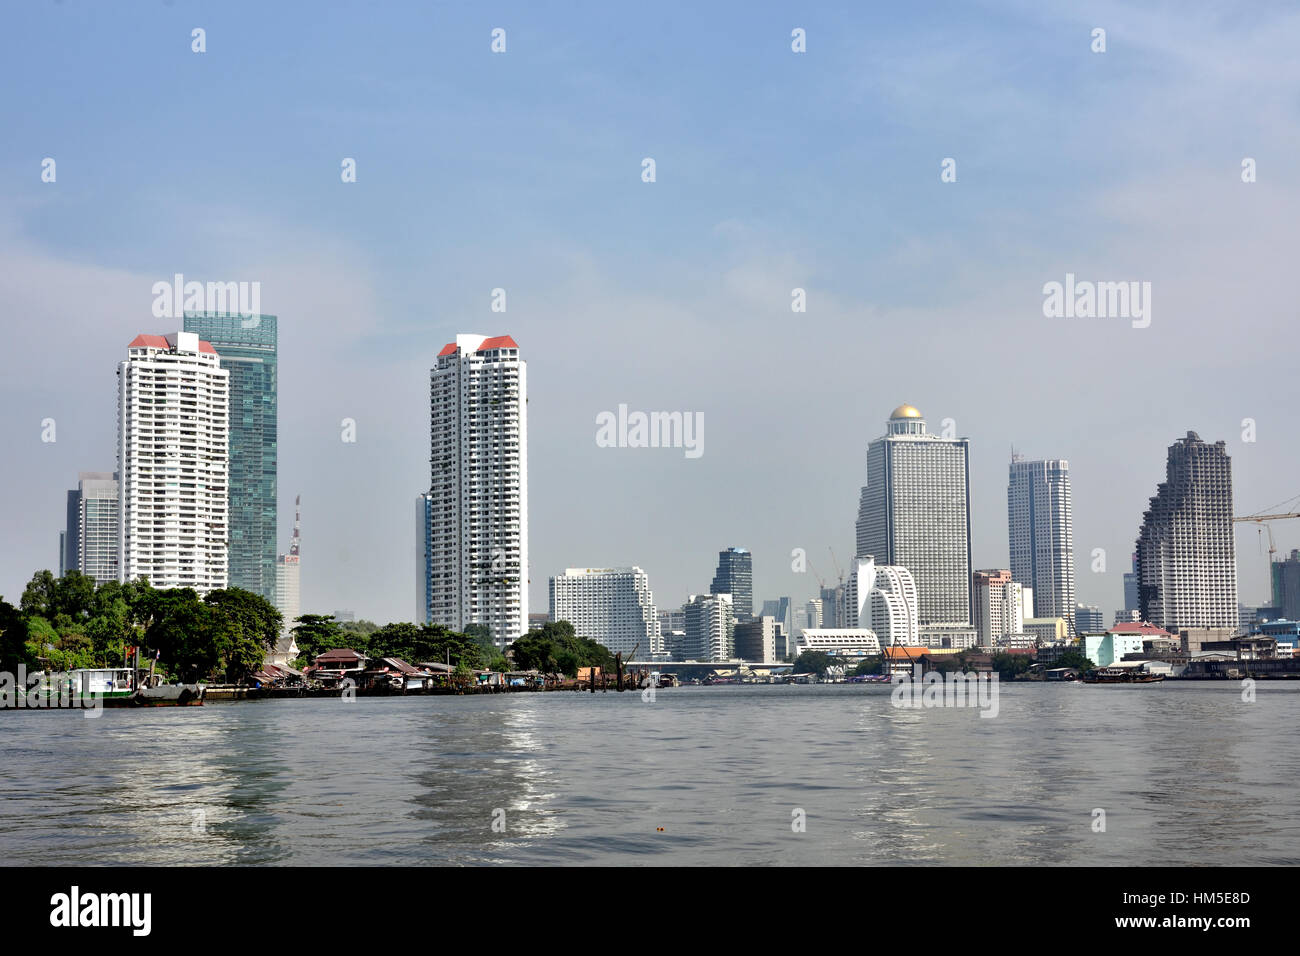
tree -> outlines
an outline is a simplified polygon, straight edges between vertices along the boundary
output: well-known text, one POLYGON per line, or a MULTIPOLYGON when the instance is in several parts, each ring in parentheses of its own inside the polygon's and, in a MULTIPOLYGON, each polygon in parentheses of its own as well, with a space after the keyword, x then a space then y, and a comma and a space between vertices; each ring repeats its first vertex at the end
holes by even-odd
POLYGON ((1068 649, 1061 654, 1051 666, 1055 668, 1074 668, 1082 674, 1096 669, 1096 665, 1080 651, 1073 649, 1068 649))
POLYGON ((599 642, 576 636, 572 626, 568 621, 549 622, 519 638, 511 646, 516 666, 525 670, 534 669, 547 673, 562 673, 575 677, 579 667, 598 667, 607 672, 615 667, 614 655, 599 642))
POLYGON ((1019 654, 995 653, 992 657, 992 669, 999 674, 999 679, 1003 681, 1013 680, 1019 675, 1027 671, 1032 662, 1028 654, 1019 654))
POLYGON ((237 683, 263 667, 267 651, 274 649, 281 633, 282 614, 261 595, 236 587, 209 592, 203 600, 210 612, 208 638, 214 645, 227 681, 237 683))
POLYGON ((149 622, 145 630, 144 643, 148 649, 158 654, 158 659, 164 668, 184 682, 199 680, 210 674, 220 661, 219 641, 215 632, 219 625, 213 608, 203 603, 192 588, 154 591, 149 608, 149 622))
POLYGON ((16 673, 19 665, 34 667, 36 663, 35 656, 28 645, 28 631, 27 624, 19 609, 6 602, 0 596, 0 671, 16 673))
POLYGON ((821 678, 830 667, 840 663, 837 659, 821 651, 804 651, 794 662, 793 667, 794 673, 815 673, 821 678))
POLYGON ((367 641, 355 639, 349 644, 347 638, 352 636, 344 634, 332 615, 320 615, 304 614, 297 618, 298 623, 293 629, 294 638, 303 658, 311 662, 318 656, 328 650, 350 646, 362 653, 366 652, 367 641))
POLYGON ((853 674, 856 676, 864 676, 880 674, 883 672, 883 659, 879 657, 865 659, 855 667, 853 674))

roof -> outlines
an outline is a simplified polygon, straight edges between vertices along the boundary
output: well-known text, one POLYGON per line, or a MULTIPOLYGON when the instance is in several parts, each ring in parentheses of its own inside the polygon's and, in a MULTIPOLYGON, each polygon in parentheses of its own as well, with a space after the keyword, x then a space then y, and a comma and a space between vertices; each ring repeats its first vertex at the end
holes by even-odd
POLYGON ((1175 636, 1158 627, 1145 622, 1139 623, 1119 623, 1112 626, 1106 633, 1119 634, 1139 634, 1146 637, 1162 636, 1171 638, 1175 636))
POLYGON ((347 661, 366 660, 366 656, 350 648, 337 648, 325 652, 315 658, 316 663, 338 661, 347 661))
POLYGON ((420 669, 413 666, 402 659, 394 657, 386 657, 380 659, 381 663, 394 670, 404 675, 418 675, 423 673, 420 669))
MULTIPOLYGON (((484 351, 505 348, 518 348, 517 342, 508 334, 484 338, 474 351, 484 351)), ((438 354, 439 357, 454 355, 457 351, 457 343, 454 341, 446 344, 438 354)))
POLYGON ((916 418, 918 419, 923 417, 918 409, 910 405, 904 404, 896 408, 891 414, 891 420, 897 419, 916 418))
MULTIPOLYGON (((128 348, 153 348, 169 350, 173 347, 165 335, 140 334, 128 344, 128 348)), ((201 353, 218 354, 210 342, 200 340, 198 348, 201 353)))
POLYGON ((890 646, 883 648, 885 657, 893 658, 912 659, 918 658, 926 655, 930 649, 923 646, 890 646))

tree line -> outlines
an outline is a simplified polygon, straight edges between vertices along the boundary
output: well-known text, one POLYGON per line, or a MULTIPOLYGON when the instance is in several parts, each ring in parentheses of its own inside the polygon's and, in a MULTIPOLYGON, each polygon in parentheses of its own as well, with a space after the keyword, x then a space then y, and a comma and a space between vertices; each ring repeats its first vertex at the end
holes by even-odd
MULTIPOLYGON (((63 671, 84 668, 127 666, 126 648, 139 647, 141 667, 155 660, 158 673, 186 682, 216 678, 238 684, 260 669, 281 635, 283 619, 279 611, 261 595, 234 587, 213 591, 201 598, 191 589, 155 589, 146 582, 100 581, 74 570, 60 577, 45 569, 34 574, 16 607, 0 598, 0 671, 16 672, 18 666, 63 671)), ((302 669, 327 650, 349 647, 372 658, 397 657, 414 664, 438 661, 460 669, 533 670, 575 676, 579 667, 614 668, 614 656, 599 642, 576 636, 570 622, 550 622, 519 637, 512 645, 513 666, 493 643, 487 625, 469 625, 463 634, 435 624, 339 622, 330 615, 303 614, 292 628, 300 655, 292 666, 302 669)))

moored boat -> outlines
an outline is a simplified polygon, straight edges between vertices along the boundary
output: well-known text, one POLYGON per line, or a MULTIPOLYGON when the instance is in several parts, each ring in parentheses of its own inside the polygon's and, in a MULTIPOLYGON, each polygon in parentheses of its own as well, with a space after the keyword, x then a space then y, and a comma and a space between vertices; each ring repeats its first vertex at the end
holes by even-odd
POLYGON ((1133 668, 1105 667, 1091 672, 1080 678, 1081 682, 1091 684, 1139 684, 1160 682, 1164 680, 1164 675, 1147 673, 1133 668))

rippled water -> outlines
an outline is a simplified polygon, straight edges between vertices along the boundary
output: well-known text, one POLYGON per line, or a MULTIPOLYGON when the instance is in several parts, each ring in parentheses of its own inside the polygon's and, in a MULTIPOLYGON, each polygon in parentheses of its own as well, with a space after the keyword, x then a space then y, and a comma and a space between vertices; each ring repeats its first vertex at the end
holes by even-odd
POLYGON ((404 864, 539 863, 754 864, 1300 864, 1300 755, 1296 741, 1300 684, 1260 682, 1254 703, 1244 703, 1237 683, 1167 683, 1134 687, 1002 685, 997 718, 980 718, 978 709, 902 709, 891 706, 889 688, 858 685, 679 688, 660 691, 652 704, 636 693, 568 693, 211 704, 174 710, 108 710, 92 721, 77 712, 0 713, 0 859, 7 864, 404 864), (1093 832, 1093 808, 1105 809, 1106 833, 1093 832), (806 814, 806 832, 792 832, 795 808, 806 814), (504 810, 505 833, 492 831, 496 810, 504 810))

